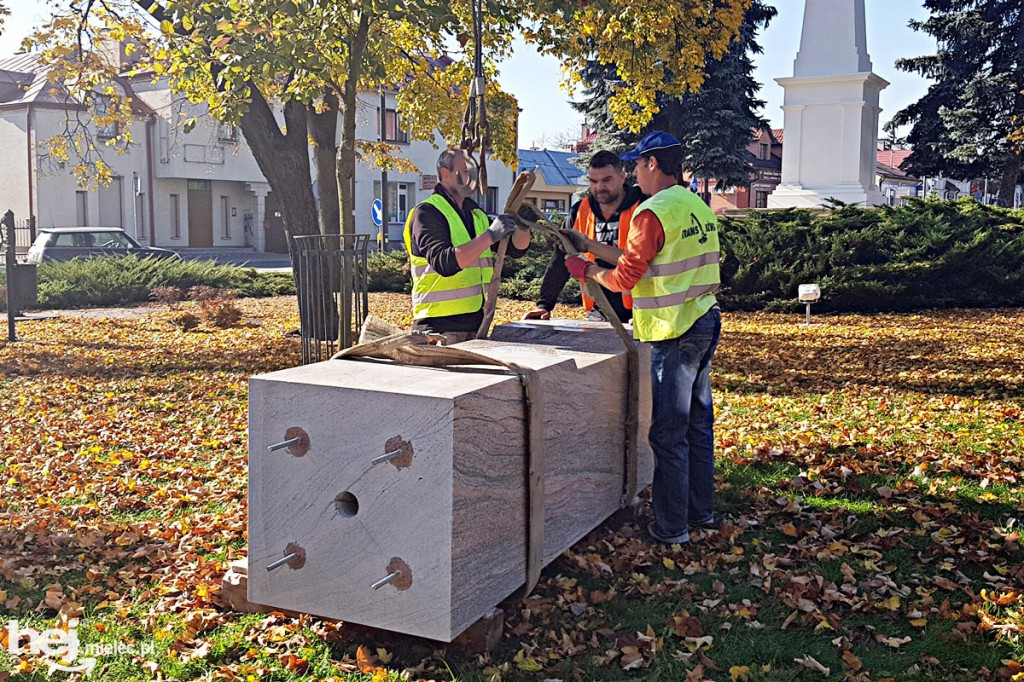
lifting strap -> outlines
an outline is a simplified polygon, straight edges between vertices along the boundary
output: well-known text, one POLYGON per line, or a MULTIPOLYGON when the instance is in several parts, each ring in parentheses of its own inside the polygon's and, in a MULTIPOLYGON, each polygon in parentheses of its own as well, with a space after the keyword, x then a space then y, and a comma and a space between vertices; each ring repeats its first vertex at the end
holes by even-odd
MULTIPOLYGON (((602 287, 591 279, 585 279, 584 284, 587 294, 593 298, 598 309, 616 332, 625 347, 627 362, 627 382, 626 390, 627 410, 625 428, 623 487, 620 508, 625 508, 632 503, 637 493, 637 478, 639 414, 639 357, 635 341, 626 330, 608 300, 602 287)), ((558 239, 563 251, 571 257, 579 253, 569 240, 559 232, 560 224, 546 220, 531 222, 520 217, 523 222, 529 224, 532 230, 544 231, 554 235, 558 239)))
MULTIPOLYGON (((488 339, 496 308, 496 304, 499 292, 502 268, 507 249, 508 242, 511 237, 507 237, 499 243, 495 257, 491 282, 487 286, 483 311, 483 318, 476 335, 478 339, 488 339)), ((531 171, 523 171, 518 175, 505 204, 504 213, 516 214, 535 181, 535 173, 531 171)))

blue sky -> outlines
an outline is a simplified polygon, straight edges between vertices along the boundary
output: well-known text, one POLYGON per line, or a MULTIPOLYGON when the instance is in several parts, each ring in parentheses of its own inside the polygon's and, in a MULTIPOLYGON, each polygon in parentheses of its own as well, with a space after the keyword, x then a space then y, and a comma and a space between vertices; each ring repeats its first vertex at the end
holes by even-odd
MULTIPOLYGON (((866 0, 867 41, 874 72, 891 83, 881 94, 882 122, 887 122, 896 111, 921 97, 927 90, 928 82, 915 75, 897 71, 894 66, 895 59, 935 53, 935 43, 929 36, 910 30, 907 25, 911 18, 924 19, 928 16, 920 0, 866 0)), ((560 63, 552 57, 545 57, 519 41, 512 57, 502 64, 500 81, 503 88, 516 95, 523 111, 520 120, 520 144, 525 147, 546 141, 550 146, 559 135, 578 132, 583 119, 568 105, 568 95, 559 88, 560 63)), ((767 102, 763 112, 774 127, 782 127, 782 88, 774 82, 775 78, 792 76, 793 62, 799 46, 804 0, 773 0, 779 14, 760 38, 765 53, 757 57, 756 79, 762 84, 760 97, 767 102)), ((7 3, 12 10, 0 39, 0 56, 12 54, 23 36, 47 16, 44 0, 14 0, 7 3)))

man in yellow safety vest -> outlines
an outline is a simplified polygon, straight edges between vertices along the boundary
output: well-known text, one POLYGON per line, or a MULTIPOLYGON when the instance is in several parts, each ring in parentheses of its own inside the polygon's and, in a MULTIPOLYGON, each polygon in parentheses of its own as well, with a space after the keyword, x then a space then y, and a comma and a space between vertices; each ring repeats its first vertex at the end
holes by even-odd
POLYGON ((714 294, 720 286, 719 262, 720 248, 715 215, 699 197, 681 185, 682 145, 673 135, 657 130, 644 137, 635 149, 622 155, 623 161, 636 161, 635 175, 641 191, 651 196, 634 210, 626 246, 621 250, 589 239, 584 245, 599 258, 616 264, 609 270, 578 256, 566 258, 566 266, 572 276, 590 278, 613 291, 632 291, 634 335, 651 346, 652 418, 649 440, 656 457, 651 499, 654 518, 646 530, 652 540, 664 543, 688 543, 690 528, 714 528, 713 498, 714 478, 714 418, 710 378, 711 364, 721 331, 721 314, 714 294))
POLYGON ((494 261, 493 245, 511 235, 507 256, 516 258, 526 252, 530 242, 530 230, 524 226, 518 226, 513 215, 504 213, 491 221, 482 209, 471 199, 473 178, 462 150, 445 149, 437 161, 438 181, 433 194, 418 204, 408 217, 404 231, 405 245, 410 255, 413 290, 413 329, 441 334, 449 345, 474 338, 483 318, 484 292, 492 277, 494 261))

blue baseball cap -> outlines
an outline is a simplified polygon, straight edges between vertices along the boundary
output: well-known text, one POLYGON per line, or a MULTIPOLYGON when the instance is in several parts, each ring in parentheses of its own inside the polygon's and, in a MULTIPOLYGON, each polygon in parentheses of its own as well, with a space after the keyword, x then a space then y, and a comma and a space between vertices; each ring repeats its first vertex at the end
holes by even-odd
POLYGON ((672 135, 663 131, 652 131, 641 140, 633 150, 621 154, 620 157, 623 161, 633 161, 650 152, 681 146, 680 141, 672 135))

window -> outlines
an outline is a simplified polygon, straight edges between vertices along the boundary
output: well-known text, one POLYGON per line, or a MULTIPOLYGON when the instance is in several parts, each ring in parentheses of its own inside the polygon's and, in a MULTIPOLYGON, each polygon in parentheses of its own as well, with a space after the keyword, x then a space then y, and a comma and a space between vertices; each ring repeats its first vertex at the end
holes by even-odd
POLYGON ((76 225, 81 226, 88 226, 88 191, 76 191, 76 225))
POLYGON ((176 194, 170 194, 170 204, 171 238, 174 239, 181 239, 181 223, 180 200, 180 195, 176 194))
POLYGON ((409 200, 413 189, 409 183, 388 183, 389 187, 388 204, 389 222, 393 222, 404 223, 408 215, 409 200))
MULTIPOLYGON (((387 202, 388 218, 389 223, 404 223, 408 216, 409 210, 414 202, 414 189, 412 183, 389 182, 387 202)), ((374 198, 380 198, 380 181, 376 180, 374 184, 374 198)))
POLYGON ((487 214, 498 214, 498 187, 492 186, 488 186, 486 192, 484 209, 487 214))
POLYGON ((759 146, 760 154, 759 158, 763 160, 767 160, 770 158, 769 145, 765 143, 761 143, 759 146))
MULTIPOLYGON (((117 115, 112 102, 109 97, 104 97, 96 101, 96 112, 99 116, 100 120, 117 115)), ((105 125, 97 125, 97 137, 102 140, 111 139, 117 136, 119 132, 119 124, 116 122, 112 122, 105 125)))
MULTIPOLYGON (((409 138, 408 133, 401 128, 401 118, 395 110, 391 109, 385 109, 385 135, 383 139, 388 142, 409 143, 409 138)), ((380 129, 379 110, 378 108, 377 132, 380 137, 380 129)))
POLYGON ((565 201, 562 199, 556 199, 544 198, 543 201, 542 210, 546 212, 555 211, 564 211, 565 201))
POLYGON ((221 196, 220 199, 222 219, 222 239, 231 239, 230 228, 230 216, 229 197, 225 196, 221 196))
POLYGON ((767 204, 768 192, 764 191, 755 191, 755 208, 767 208, 767 204))

